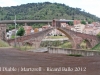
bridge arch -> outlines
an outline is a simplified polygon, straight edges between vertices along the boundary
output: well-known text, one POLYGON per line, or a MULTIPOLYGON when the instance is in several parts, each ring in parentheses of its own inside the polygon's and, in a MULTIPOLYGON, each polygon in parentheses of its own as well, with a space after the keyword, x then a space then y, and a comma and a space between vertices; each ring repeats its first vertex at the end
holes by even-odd
MULTIPOLYGON (((77 44, 74 40, 75 40, 71 35, 60 28, 55 28, 60 31, 66 35, 66 37, 68 37, 71 43, 72 47, 72 48, 76 48, 77 44)), ((38 42, 38 47, 39 47, 42 41, 42 39, 44 39, 47 35, 47 34, 51 32, 54 28, 53 29, 47 32, 41 37, 38 39, 41 39, 39 43, 38 42)))
POLYGON ((73 48, 76 48, 76 44, 73 37, 68 33, 60 28, 57 28, 57 30, 58 30, 65 34, 69 39, 71 43, 73 48))
MULTIPOLYGON (((83 42, 84 42, 85 45, 83 49, 93 48, 92 47, 92 43, 91 45, 92 40, 90 39, 83 39, 82 41, 81 39, 80 45, 80 47, 83 42)), ((81 46, 81 48, 82 48, 82 47, 81 46)))
POLYGON ((86 44, 87 48, 92 48, 91 42, 92 40, 85 39, 86 44))

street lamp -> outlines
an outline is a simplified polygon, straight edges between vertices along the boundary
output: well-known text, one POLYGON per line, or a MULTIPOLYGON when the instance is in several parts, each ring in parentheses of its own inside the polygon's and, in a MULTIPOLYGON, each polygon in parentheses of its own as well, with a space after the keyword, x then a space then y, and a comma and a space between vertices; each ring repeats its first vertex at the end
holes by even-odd
POLYGON ((15 21, 14 19, 15 27, 15 48, 16 46, 16 24, 17 26, 16 19, 16 14, 15 16, 15 21))

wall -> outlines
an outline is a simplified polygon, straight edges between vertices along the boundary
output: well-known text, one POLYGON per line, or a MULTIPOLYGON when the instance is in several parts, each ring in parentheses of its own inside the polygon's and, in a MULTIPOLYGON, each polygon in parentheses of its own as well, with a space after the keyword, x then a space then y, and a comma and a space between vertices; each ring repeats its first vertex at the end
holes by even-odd
POLYGON ((0 24, 0 39, 2 40, 6 40, 6 24, 0 24))
POLYGON ((48 51, 49 53, 62 54, 79 54, 83 56, 96 56, 100 55, 100 52, 96 51, 86 50, 80 50, 72 49, 68 49, 56 48, 50 48, 49 46, 48 51))

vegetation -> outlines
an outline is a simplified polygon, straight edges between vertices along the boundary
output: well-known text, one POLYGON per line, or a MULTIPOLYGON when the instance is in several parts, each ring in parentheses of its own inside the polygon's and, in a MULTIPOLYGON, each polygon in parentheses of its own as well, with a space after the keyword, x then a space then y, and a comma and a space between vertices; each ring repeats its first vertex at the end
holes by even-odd
POLYGON ((0 40, 0 47, 9 47, 9 44, 5 42, 2 40, 0 40))
POLYGON ((72 48, 72 46, 71 42, 67 42, 59 46, 61 48, 72 48))
POLYGON ((86 25, 86 21, 82 20, 81 23, 82 24, 86 25))
POLYGON ((0 20, 14 20, 14 17, 16 13, 17 19, 20 19, 18 20, 25 19, 23 20, 27 19, 40 20, 47 19, 51 19, 51 20, 55 18, 56 19, 76 19, 90 21, 99 21, 100 19, 100 18, 96 17, 96 16, 82 10, 83 9, 78 8, 74 8, 64 5, 66 4, 53 3, 47 2, 43 2, 45 3, 31 3, 25 4, 18 6, 4 7, 0 7, 0 20))
POLYGON ((17 32, 18 37, 19 36, 23 36, 25 32, 24 28, 22 27, 21 26, 17 32))
POLYGON ((53 47, 57 47, 62 44, 61 41, 42 41, 40 46, 42 47, 46 47, 50 46, 53 47))
POLYGON ((17 46, 16 48, 20 50, 25 51, 30 50, 35 48, 36 47, 25 45, 27 46, 19 46, 21 47, 17 46))
POLYGON ((15 35, 13 35, 12 34, 11 39, 14 39, 15 37, 15 35))
POLYGON ((96 50, 100 51, 100 43, 96 45, 96 46, 92 48, 92 50, 96 50))
MULTIPOLYGON (((7 27, 6 32, 8 32, 10 30, 15 29, 15 25, 13 24, 8 24, 7 27)), ((17 24, 16 26, 17 30, 20 26, 22 26, 22 24, 20 25, 21 24, 17 24)))
POLYGON ((83 49, 87 49, 86 45, 86 41, 85 40, 81 42, 80 47, 83 49))
POLYGON ((82 57, 82 55, 78 54, 70 54, 67 56, 73 56, 78 57, 82 57))
POLYGON ((69 22, 67 23, 71 26, 74 25, 73 22, 69 22))
MULTIPOLYGON (((67 40, 64 40, 64 41, 42 41, 41 44, 42 47, 48 47, 48 46, 51 46, 52 47, 54 46, 54 47, 58 47, 58 48, 72 48, 72 45, 71 42, 68 41, 67 40)), ((86 47, 86 41, 85 40, 80 44, 81 49, 87 49, 87 47, 86 47)), ((59 37, 55 36, 54 38, 53 36, 49 37, 49 38, 52 38, 52 39, 55 38, 55 39, 58 39, 59 37), (53 38, 52 37, 53 37, 53 38), (56 37, 56 38, 55 38, 56 37)), ((63 37, 65 37, 63 36, 63 37)))
POLYGON ((46 47, 50 46, 53 47, 66 48, 72 48, 71 42, 65 41, 42 41, 41 43, 41 47, 46 47))
POLYGON ((88 23, 89 24, 91 24, 93 22, 89 20, 88 23))
POLYGON ((100 38, 100 31, 97 35, 98 38, 100 38))

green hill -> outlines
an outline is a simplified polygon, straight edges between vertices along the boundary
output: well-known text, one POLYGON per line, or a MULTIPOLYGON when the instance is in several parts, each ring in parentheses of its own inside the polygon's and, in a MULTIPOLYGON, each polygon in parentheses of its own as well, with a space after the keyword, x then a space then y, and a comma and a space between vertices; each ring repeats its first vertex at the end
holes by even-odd
POLYGON ((96 17, 96 16, 81 10, 80 8, 74 8, 64 5, 66 4, 53 3, 47 2, 43 2, 45 3, 31 3, 25 4, 18 6, 4 7, 0 7, 0 19, 3 20, 13 20, 14 18, 15 13, 17 17, 17 19, 31 19, 36 20, 51 19, 51 20, 55 18, 56 19, 77 19, 84 20, 84 19, 88 21, 99 21, 100 19, 100 18, 96 17))

